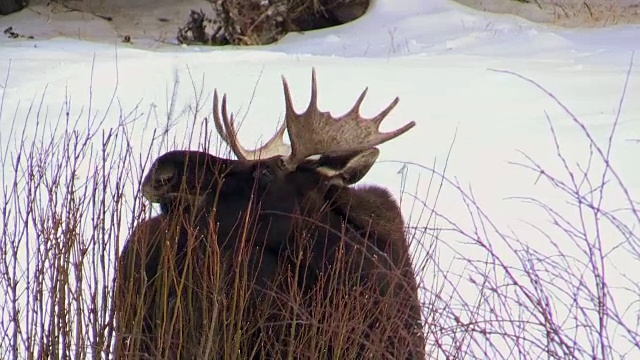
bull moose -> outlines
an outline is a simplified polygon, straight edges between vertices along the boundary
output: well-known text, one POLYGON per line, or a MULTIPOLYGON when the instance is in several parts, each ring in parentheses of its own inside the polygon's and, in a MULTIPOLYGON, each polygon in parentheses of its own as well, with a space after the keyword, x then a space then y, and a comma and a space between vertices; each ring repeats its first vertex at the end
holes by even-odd
POLYGON ((304 113, 295 112, 287 80, 283 77, 286 113, 284 123, 264 145, 254 150, 245 149, 238 141, 233 116, 227 114, 225 94, 220 110, 217 90, 214 94, 214 122, 221 139, 227 143, 238 159, 221 158, 202 151, 170 151, 157 158, 142 181, 142 193, 149 202, 161 204, 162 214, 139 224, 130 236, 120 257, 116 298, 118 342, 117 351, 128 358, 136 354, 167 358, 360 358, 425 359, 425 343, 417 283, 412 266, 400 208, 388 190, 376 186, 350 187, 365 176, 379 155, 378 145, 401 135, 416 125, 411 122, 396 130, 385 133, 379 131, 380 124, 398 103, 398 97, 373 119, 362 118, 358 111, 366 95, 366 88, 349 111, 338 118, 318 109, 316 75, 313 69, 310 103, 304 113), (282 141, 286 129, 291 145, 282 141))

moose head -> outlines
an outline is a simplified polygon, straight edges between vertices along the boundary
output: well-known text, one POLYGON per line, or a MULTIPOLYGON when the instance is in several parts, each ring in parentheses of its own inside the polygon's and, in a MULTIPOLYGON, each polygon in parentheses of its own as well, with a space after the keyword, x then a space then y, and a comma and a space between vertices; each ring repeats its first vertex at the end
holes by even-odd
MULTIPOLYGON (((238 159, 234 160, 217 157, 201 151, 170 151, 157 158, 142 182, 142 194, 151 202, 160 203, 165 213, 167 207, 177 199, 187 199, 192 204, 199 204, 206 199, 217 198, 217 206, 223 207, 227 215, 228 199, 247 202, 255 196, 261 200, 261 209, 291 214, 298 199, 320 187, 332 185, 347 186, 359 182, 378 159, 379 151, 375 146, 400 136, 416 125, 413 121, 396 130, 385 133, 378 131, 381 123, 397 104, 399 99, 395 99, 381 112, 370 120, 360 116, 360 107, 365 98, 368 89, 364 90, 347 113, 337 118, 318 109, 316 73, 313 69, 310 103, 303 113, 295 112, 287 80, 283 77, 286 114, 284 122, 272 137, 261 147, 251 150, 246 149, 238 141, 233 115, 228 115, 226 105, 226 94, 222 99, 222 108, 220 112, 218 93, 214 92, 214 121, 219 135, 229 146, 238 159), (283 141, 285 129, 288 133, 290 146, 283 141)), ((246 203, 231 208, 246 208, 246 203)))

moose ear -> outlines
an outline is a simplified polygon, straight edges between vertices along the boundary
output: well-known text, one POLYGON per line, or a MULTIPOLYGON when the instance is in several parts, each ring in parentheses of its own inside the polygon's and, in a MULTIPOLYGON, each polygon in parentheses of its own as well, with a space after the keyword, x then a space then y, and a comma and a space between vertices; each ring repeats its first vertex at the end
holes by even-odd
POLYGON ((354 184, 361 180, 369 171, 379 156, 379 150, 376 148, 371 148, 361 151, 330 155, 324 155, 319 158, 316 163, 316 167, 317 171, 328 177, 330 182, 335 184, 347 186, 354 184))

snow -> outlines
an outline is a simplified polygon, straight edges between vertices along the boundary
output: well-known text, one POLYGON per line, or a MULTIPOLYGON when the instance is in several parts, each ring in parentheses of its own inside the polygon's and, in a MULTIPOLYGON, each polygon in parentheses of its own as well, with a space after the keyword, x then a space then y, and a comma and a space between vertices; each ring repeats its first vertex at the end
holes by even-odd
MULTIPOLYGON (((243 48, 229 47, 178 46, 156 41, 153 35, 133 37, 134 45, 120 43, 112 26, 94 17, 85 21, 78 13, 73 22, 49 22, 31 10, 0 18, 0 30, 12 25, 20 33, 35 35, 35 40, 0 38, 0 149, 15 149, 19 139, 7 129, 23 129, 30 138, 62 130, 42 125, 45 118, 55 122, 66 99, 70 99, 70 119, 78 119, 77 130, 117 128, 124 113, 136 119, 131 131, 135 152, 145 153, 152 140, 152 128, 161 128, 168 118, 177 125, 169 132, 180 148, 193 121, 209 115, 214 87, 228 95, 230 109, 245 118, 239 139, 248 146, 269 137, 284 114, 281 75, 287 77, 298 110, 308 102, 312 66, 318 75, 320 108, 340 115, 350 107, 364 87, 370 88, 361 113, 373 117, 397 96, 401 101, 382 126, 383 132, 416 120, 417 126, 402 137, 381 146, 380 161, 365 178, 362 183, 384 185, 400 198, 403 180, 409 192, 433 206, 436 196, 426 188, 431 172, 410 163, 443 170, 447 156, 446 175, 457 180, 463 188, 471 187, 478 203, 500 229, 512 231, 534 248, 544 242, 529 224, 535 224, 554 234, 554 230, 543 213, 512 197, 532 196, 571 212, 566 200, 542 181, 536 182, 536 174, 512 163, 526 161, 522 154, 530 155, 549 172, 562 171, 546 116, 550 118, 570 167, 587 164, 590 149, 581 130, 556 103, 535 86, 515 76, 492 70, 507 70, 526 76, 548 89, 575 114, 604 149, 610 135, 633 52, 640 47, 640 26, 634 25, 584 29, 568 29, 534 23, 514 16, 481 12, 447 0, 376 0, 362 19, 338 27, 288 35, 276 44, 243 48), (195 114, 195 101, 202 88, 200 110, 195 114), (169 105, 177 79, 177 103, 169 105), (82 28, 82 40, 72 34, 82 28), (248 108, 255 86, 255 97, 248 108)), ((640 67, 633 66, 613 141, 611 162, 635 200, 640 189, 638 162, 640 131, 640 67)), ((605 250, 611 250, 607 269, 611 287, 630 285, 623 275, 633 278, 639 261, 628 253, 620 234, 613 231, 603 238, 605 250)), ((446 187, 437 201, 437 210, 471 232, 472 221, 458 193, 446 187)), ((403 195, 403 210, 412 227, 435 226, 425 216, 418 221, 410 196, 403 195)), ((627 314, 631 326, 638 311, 637 300, 622 291, 613 295, 619 309, 631 306, 627 314)), ((605 201, 607 209, 629 208, 620 191, 611 191, 605 201)), ((441 254, 444 263, 462 249, 455 234, 440 236, 453 250, 441 254)), ((13 170, 5 165, 2 187, 8 186, 13 170)), ((615 337, 621 353, 629 344, 621 337, 615 337)), ((153 156, 173 147, 165 143, 161 149, 153 148, 153 156)), ((635 347, 627 358, 636 358, 640 351, 635 347)), ((598 181, 598 163, 591 181, 598 181)), ((496 251, 510 252, 499 246, 496 251)), ((578 254, 581 249, 567 249, 578 254)))

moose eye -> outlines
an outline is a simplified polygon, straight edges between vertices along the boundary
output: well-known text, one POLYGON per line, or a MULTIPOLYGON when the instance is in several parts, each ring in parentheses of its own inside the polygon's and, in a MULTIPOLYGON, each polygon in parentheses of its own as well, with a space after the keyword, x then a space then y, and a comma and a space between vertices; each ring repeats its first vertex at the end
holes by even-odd
POLYGON ((157 183, 160 185, 166 185, 170 183, 171 179, 171 177, 161 177, 157 179, 157 183))
POLYGON ((164 168, 162 169, 158 169, 154 175, 154 181, 155 185, 161 187, 166 186, 172 183, 176 175, 174 171, 172 169, 164 168))
POLYGON ((253 171, 253 176, 260 181, 265 181, 267 182, 272 180, 273 178, 273 171, 269 167, 261 166, 257 168, 253 171))

